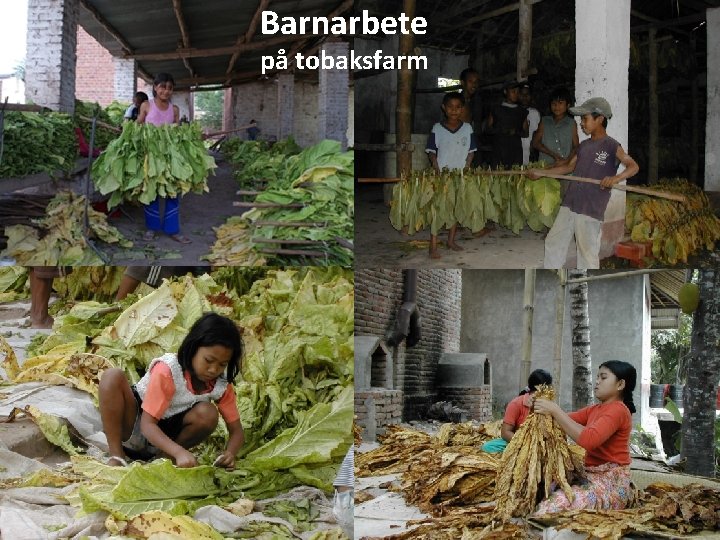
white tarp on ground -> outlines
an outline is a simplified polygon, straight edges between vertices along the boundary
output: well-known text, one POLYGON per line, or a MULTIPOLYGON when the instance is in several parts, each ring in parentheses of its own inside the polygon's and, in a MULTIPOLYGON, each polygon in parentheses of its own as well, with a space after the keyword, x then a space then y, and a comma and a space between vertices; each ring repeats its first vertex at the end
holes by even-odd
POLYGON ((14 408, 22 408, 28 405, 33 405, 43 412, 64 418, 73 426, 84 440, 98 447, 103 451, 107 451, 107 443, 103 430, 99 411, 94 404, 90 395, 83 391, 73 388, 42 383, 24 383, 0 389, 0 394, 3 398, 0 402, 0 416, 8 416, 14 408))

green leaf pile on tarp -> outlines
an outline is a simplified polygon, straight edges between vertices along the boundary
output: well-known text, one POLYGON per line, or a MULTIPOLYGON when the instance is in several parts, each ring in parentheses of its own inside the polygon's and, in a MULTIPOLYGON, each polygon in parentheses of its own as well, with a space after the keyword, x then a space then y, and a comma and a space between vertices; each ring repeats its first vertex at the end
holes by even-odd
POLYGON ((85 475, 89 480, 80 485, 76 493, 67 497, 71 504, 82 507, 87 513, 105 509, 118 519, 129 519, 146 512, 158 510, 164 511, 171 515, 180 515, 192 513, 198 508, 211 504, 219 504, 223 493, 228 494, 227 482, 229 478, 226 472, 211 466, 201 466, 190 468, 177 468, 167 459, 156 460, 147 464, 136 462, 125 468, 109 467, 85 458, 73 458, 73 471, 85 475))
MULTIPOLYGON (((108 110, 101 107, 98 103, 75 100, 74 125, 82 130, 87 144, 90 145, 91 127, 91 118, 97 115, 97 120, 102 123, 119 127, 122 123, 122 116, 125 110, 123 110, 119 120, 115 114, 111 116, 108 110)), ((105 149, 109 143, 118 137, 119 133, 112 130, 96 122, 95 138, 93 148, 98 148, 105 149)))
POLYGON ((50 112, 44 113, 20 112, 6 112, 4 130, 4 148, 0 165, 0 178, 17 177, 43 172, 52 173, 59 171, 67 172, 74 166, 77 153, 75 136, 71 117, 67 114, 50 112))
MULTIPOLYGON (((325 270, 313 268, 301 271, 281 270, 270 272, 266 279, 256 283, 250 293, 242 298, 239 310, 245 314, 240 320, 247 349, 242 372, 242 382, 237 385, 238 403, 246 433, 246 443, 242 450, 244 455, 273 440, 283 431, 309 421, 303 414, 317 403, 331 403, 340 396, 344 388, 351 387, 353 378, 353 288, 351 273, 337 268, 325 270)), ((343 427, 347 436, 351 435, 350 423, 343 427)), ((322 410, 318 415, 331 413, 322 410)), ((283 463, 283 468, 293 464, 283 463)))
MULTIPOLYGON (((84 196, 76 195, 69 191, 63 191, 58 193, 48 205, 45 217, 32 220, 34 226, 16 225, 4 227, 8 239, 6 248, 0 255, 14 259, 19 264, 29 266, 54 265, 101 265, 105 263, 88 244, 83 234, 86 205, 84 196)), ((108 224, 106 215, 87 207, 90 239, 95 238, 108 243, 116 243, 123 247, 132 247, 132 242, 128 240, 114 227, 108 224)))
POLYGON ((533 180, 519 173, 514 175, 495 174, 481 169, 449 170, 445 169, 439 173, 430 170, 413 171, 393 187, 393 198, 390 216, 391 223, 397 230, 406 230, 410 235, 429 226, 432 234, 437 234, 440 229, 449 227, 456 223, 475 232, 481 230, 489 220, 495 222, 517 234, 527 225, 534 231, 540 231, 551 226, 559 209, 561 199, 559 180, 548 178, 533 180))
POLYGON ((128 122, 123 125, 123 133, 110 144, 93 164, 92 177, 96 188, 103 194, 111 194, 107 206, 111 208, 125 201, 138 201, 147 205, 158 197, 176 197, 189 192, 201 193, 208 190, 207 177, 216 167, 214 159, 207 152, 203 143, 201 129, 198 123, 158 126, 128 122))
MULTIPOLYGON (((112 305, 95 302, 77 302, 66 314, 57 316, 52 333, 41 342, 32 344, 28 349, 28 355, 53 358, 57 355, 66 356, 78 353, 92 353, 108 359, 116 367, 122 368, 132 382, 136 382, 151 360, 167 352, 175 352, 193 323, 206 311, 215 311, 231 317, 237 300, 233 292, 218 286, 209 275, 194 278, 187 276, 165 281, 162 285, 145 296, 130 295, 118 304, 118 308, 114 311, 112 305)), ((26 362, 34 362, 33 357, 26 362)))

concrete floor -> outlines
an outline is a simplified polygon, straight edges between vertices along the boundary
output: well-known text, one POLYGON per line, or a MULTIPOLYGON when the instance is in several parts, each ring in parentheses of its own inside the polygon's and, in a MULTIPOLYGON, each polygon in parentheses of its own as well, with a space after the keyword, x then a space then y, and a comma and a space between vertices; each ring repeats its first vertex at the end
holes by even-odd
MULTIPOLYGON (((410 236, 394 229, 389 220, 390 208, 383 203, 382 184, 367 184, 356 187, 355 230, 356 268, 387 267, 414 268, 483 268, 487 269, 510 268, 542 267, 544 252, 544 233, 536 233, 528 229, 524 230, 517 236, 510 231, 499 226, 489 234, 477 238, 467 229, 461 229, 458 233, 458 242, 465 251, 455 252, 444 247, 440 248, 441 260, 430 259, 428 254, 429 230, 422 231, 410 236)), ((444 231, 439 234, 442 241, 446 241, 448 232, 444 231)))

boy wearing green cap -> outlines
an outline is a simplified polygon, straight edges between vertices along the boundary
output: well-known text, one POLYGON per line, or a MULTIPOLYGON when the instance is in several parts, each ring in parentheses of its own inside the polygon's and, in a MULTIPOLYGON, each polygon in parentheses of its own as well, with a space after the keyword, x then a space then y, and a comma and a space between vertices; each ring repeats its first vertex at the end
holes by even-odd
POLYGON ((533 180, 548 174, 572 174, 579 177, 587 177, 601 180, 600 185, 576 182, 570 182, 563 198, 562 204, 554 223, 545 240, 544 268, 561 268, 565 265, 567 250, 574 235, 577 249, 577 269, 598 269, 603 218, 610 196, 610 187, 638 173, 639 167, 633 158, 625 152, 620 143, 606 134, 607 123, 612 116, 611 106, 604 98, 594 97, 577 107, 569 108, 570 114, 581 117, 581 129, 589 138, 579 144, 576 155, 568 162, 549 169, 532 169, 527 172, 533 180), (621 173, 617 173, 618 163, 625 167, 621 173))

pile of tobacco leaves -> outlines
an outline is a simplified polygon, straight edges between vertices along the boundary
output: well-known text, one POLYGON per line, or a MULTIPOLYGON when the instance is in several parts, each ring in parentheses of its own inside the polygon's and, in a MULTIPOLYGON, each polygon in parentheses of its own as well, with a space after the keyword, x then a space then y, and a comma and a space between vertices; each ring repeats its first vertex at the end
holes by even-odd
POLYGON ((17 177, 43 172, 50 173, 70 171, 74 165, 77 153, 72 118, 66 114, 51 112, 42 113, 26 112, 7 112, 5 116, 3 153, 0 163, 0 178, 17 177))
POLYGON ((234 174, 242 176, 243 181, 253 179, 268 182, 254 200, 258 205, 239 217, 233 217, 215 231, 218 239, 207 258, 213 264, 261 265, 267 262, 271 264, 307 264, 307 257, 311 257, 313 265, 352 265, 353 253, 347 246, 354 237, 354 155, 352 151, 343 152, 339 142, 326 139, 295 154, 294 141, 289 140, 282 151, 273 151, 281 142, 265 152, 263 144, 252 141, 242 143, 234 152, 235 166, 240 168, 234 174), (281 246, 284 239, 296 251, 297 255, 267 253, 268 244, 263 240, 273 242, 272 247, 281 246), (297 240, 313 244, 297 244, 297 240))
POLYGON ((5 227, 5 233, 8 238, 6 248, 0 255, 11 258, 21 265, 33 266, 46 265, 52 266, 59 265, 77 266, 82 265, 100 265, 105 263, 88 242, 95 239, 108 243, 116 243, 123 247, 132 247, 132 242, 128 240, 114 227, 108 224, 106 215, 87 206, 85 197, 68 191, 60 191, 49 203, 44 217, 31 220, 33 225, 14 225, 5 227), (86 210, 88 221, 88 237, 84 235, 86 210))
MULTIPOLYGON (((300 485, 312 486, 329 493, 338 467, 353 441, 353 271, 339 268, 299 268, 295 269, 273 269, 257 273, 257 278, 241 296, 208 275, 170 279, 146 296, 131 295, 120 303, 108 304, 94 301, 74 302, 65 314, 57 314, 52 333, 29 346, 25 363, 20 367, 7 343, 0 343, 0 357, 10 383, 40 381, 75 386, 97 398, 97 385, 102 372, 109 367, 121 367, 132 382, 137 381, 152 359, 167 351, 176 351, 191 325, 208 309, 233 318, 243 330, 245 352, 235 389, 246 439, 233 472, 210 466, 225 442, 224 423, 204 444, 194 449, 201 466, 180 470, 166 460, 133 464, 128 468, 108 467, 84 454, 52 416, 28 410, 49 439, 74 455, 71 469, 57 469, 47 478, 20 478, 12 481, 22 485, 76 484, 65 499, 87 513, 102 509, 109 512, 108 530, 127 535, 151 522, 186 530, 191 537, 222 538, 217 532, 189 518, 197 508, 213 504, 225 507, 239 498, 265 499, 300 485)), ((291 538, 293 534, 285 525, 254 522, 244 537, 291 538)), ((273 506, 291 522, 311 519, 317 513, 305 503, 298 503, 294 510, 286 504, 273 506)), ((312 538, 340 538, 338 530, 318 532, 312 538)), ((227 273, 219 280, 228 283, 238 278, 227 273)), ((299 530, 318 528, 306 522, 299 530)))
MULTIPOLYGON (((618 540, 625 535, 636 533, 655 537, 697 533, 703 531, 717 531, 720 526, 720 490, 697 484, 691 484, 681 487, 665 483, 655 483, 638 492, 629 509, 604 511, 580 510, 529 517, 535 507, 516 513, 513 506, 499 511, 494 503, 508 498, 514 487, 506 485, 503 471, 509 467, 527 480, 523 484, 528 491, 527 478, 538 475, 526 458, 518 456, 518 448, 533 446, 539 448, 526 448, 525 452, 538 454, 538 459, 543 459, 538 450, 547 440, 532 440, 530 435, 538 426, 528 429, 524 436, 512 438, 522 443, 506 455, 488 454, 479 450, 480 444, 497 435, 497 422, 477 426, 472 423, 460 424, 444 424, 435 435, 401 426, 388 426, 386 434, 379 438, 381 447, 356 455, 357 476, 377 476, 396 473, 400 475, 399 485, 392 483, 388 489, 402 492, 404 499, 432 517, 406 522, 412 530, 385 537, 394 540, 538 538, 529 527, 531 523, 541 527, 552 526, 558 529, 566 529, 603 540, 618 540)), ((575 445, 569 445, 569 461, 582 460, 583 450, 575 445)), ((372 493, 358 492, 355 499, 361 503, 374 497, 372 493)), ((525 507, 521 493, 515 493, 512 504, 525 507)), ((555 447, 555 460, 561 456, 555 447)), ((522 484, 517 480, 518 490, 522 484)))

